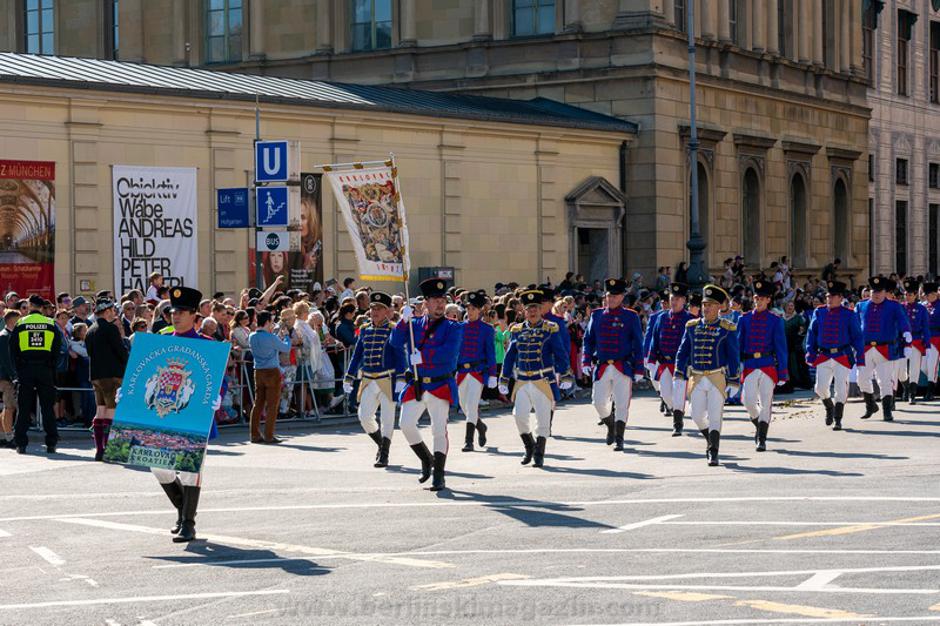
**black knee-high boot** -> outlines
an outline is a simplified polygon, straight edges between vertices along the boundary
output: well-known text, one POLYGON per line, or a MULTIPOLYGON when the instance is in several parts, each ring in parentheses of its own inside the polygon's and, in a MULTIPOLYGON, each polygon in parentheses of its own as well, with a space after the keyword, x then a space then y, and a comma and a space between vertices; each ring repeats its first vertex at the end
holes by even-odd
POLYGON ((183 486, 183 495, 182 522, 179 534, 173 537, 173 542, 180 543, 192 541, 196 539, 195 528, 195 517, 199 499, 201 488, 196 486, 183 486))
POLYGON ((474 451, 474 437, 476 429, 476 425, 468 421, 466 424, 465 439, 465 444, 461 451, 465 452, 474 451))

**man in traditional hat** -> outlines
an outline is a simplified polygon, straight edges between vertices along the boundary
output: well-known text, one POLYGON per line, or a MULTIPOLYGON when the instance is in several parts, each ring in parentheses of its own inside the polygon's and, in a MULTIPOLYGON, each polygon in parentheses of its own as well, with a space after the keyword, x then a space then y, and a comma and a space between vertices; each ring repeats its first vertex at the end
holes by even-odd
POLYGON ((675 376, 688 381, 691 417, 707 441, 707 460, 709 466, 717 466, 724 402, 729 393, 736 393, 740 387, 738 375, 740 361, 737 328, 733 322, 719 317, 720 309, 730 300, 727 292, 715 285, 705 285, 702 298, 703 318, 689 321, 686 326, 677 356, 675 376))
POLYGON ((344 393, 353 394, 355 380, 360 379, 358 395, 358 416, 363 429, 378 446, 374 467, 380 468, 388 466, 389 453, 395 422, 395 391, 401 393, 405 384, 403 379, 405 368, 404 353, 391 345, 390 339, 393 328, 390 322, 392 299, 389 294, 377 291, 369 294, 369 314, 372 321, 361 328, 345 376, 343 385, 344 393), (376 420, 376 412, 381 407, 381 428, 376 420))
POLYGON ((406 376, 406 384, 400 395, 401 408, 400 429, 422 464, 422 472, 418 482, 425 483, 433 475, 431 491, 439 491, 445 488, 445 466, 448 449, 447 424, 450 406, 457 403, 458 396, 454 374, 462 340, 462 328, 460 323, 445 318, 446 296, 446 284, 442 279, 432 278, 420 283, 426 315, 415 318, 411 306, 404 306, 401 312, 401 320, 392 333, 389 341, 397 349, 405 351, 410 366, 406 376), (433 457, 424 442, 416 424, 426 409, 430 416, 433 441, 433 457))
POLYGON ((464 452, 474 451, 474 434, 478 435, 478 443, 481 448, 485 447, 487 427, 479 416, 479 406, 484 386, 493 388, 497 387, 495 347, 495 331, 492 326, 484 322, 482 317, 486 301, 485 293, 478 291, 466 293, 466 321, 461 322, 462 328, 462 341, 457 364, 457 380, 459 404, 467 419, 466 426, 464 452))
POLYGON ((895 290, 896 284, 893 280, 880 276, 869 278, 871 297, 857 305, 856 311, 859 317, 865 352, 864 365, 860 365, 858 373, 858 385, 865 399, 866 411, 861 419, 868 419, 877 412, 878 408, 874 399, 873 374, 877 380, 881 396, 883 416, 884 421, 893 421, 895 375, 896 371, 894 361, 909 356, 913 339, 908 318, 902 306, 897 302, 887 298, 887 292, 895 290), (904 347, 900 348, 901 341, 904 347))
POLYGON ((922 366, 927 352, 927 347, 931 345, 931 339, 929 315, 927 308, 919 300, 920 281, 914 277, 908 277, 903 281, 905 302, 903 306, 911 328, 912 341, 910 355, 899 371, 899 380, 903 387, 903 393, 902 400, 907 400, 911 405, 915 404, 922 366))
POLYGON ((694 318, 685 308, 689 290, 688 286, 682 283, 672 283, 669 287, 669 307, 649 323, 652 325, 650 347, 646 358, 647 362, 659 363, 653 373, 653 380, 658 381, 661 397, 673 419, 673 436, 680 436, 683 429, 686 393, 686 381, 675 376, 676 355, 687 323, 694 318))
POLYGON ((940 362, 940 293, 938 293, 938 284, 934 282, 925 282, 922 286, 922 290, 925 300, 925 305, 927 309, 931 344, 928 348, 926 358, 926 369, 928 384, 925 400, 932 401, 937 393, 938 362, 940 362))
POLYGON ((559 398, 555 380, 561 380, 557 385, 563 390, 571 389, 573 382, 570 365, 566 353, 561 344, 562 340, 558 325, 551 321, 542 319, 541 311, 544 294, 539 290, 529 290, 521 293, 520 298, 525 310, 525 321, 510 326, 510 340, 502 367, 498 389, 504 395, 509 393, 509 381, 512 377, 516 382, 512 394, 514 404, 513 413, 525 450, 522 465, 532 462, 534 467, 543 467, 547 439, 550 435, 551 415, 555 403, 559 398), (532 437, 530 413, 534 410, 536 417, 536 439, 532 437))
POLYGON ((605 282, 605 307, 592 312, 584 337, 582 370, 588 375, 593 375, 592 401, 599 416, 607 427, 607 445, 614 443, 616 451, 623 451, 623 441, 632 393, 632 383, 643 380, 643 363, 642 334, 639 316, 636 312, 622 306, 627 287, 624 280, 609 277, 605 282))
POLYGON ((775 386, 784 384, 788 379, 788 351, 782 318, 769 311, 769 306, 776 291, 776 284, 759 277, 753 283, 755 308, 741 316, 738 326, 743 371, 742 378, 742 402, 755 427, 755 443, 759 452, 766 450, 766 440, 771 419, 772 400, 775 386))
POLYGON ((852 367, 865 367, 865 356, 859 319, 857 313, 842 305, 848 287, 843 281, 829 280, 826 284, 827 291, 826 304, 814 309, 807 331, 805 360, 807 364, 816 368, 815 392, 824 405, 826 413, 826 425, 837 431, 842 430, 842 421, 849 390, 849 378, 852 367))

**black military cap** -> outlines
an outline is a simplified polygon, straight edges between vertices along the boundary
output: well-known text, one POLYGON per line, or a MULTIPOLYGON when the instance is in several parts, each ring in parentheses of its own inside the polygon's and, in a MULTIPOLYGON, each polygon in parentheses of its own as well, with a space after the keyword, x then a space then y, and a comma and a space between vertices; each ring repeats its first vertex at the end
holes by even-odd
POLYGON ((827 290, 827 294, 832 295, 844 295, 847 290, 847 284, 843 282, 834 280, 831 280, 826 283, 827 290))
POLYGON ((624 280, 616 278, 608 278, 605 282, 606 295, 621 295, 625 293, 627 288, 626 282, 624 280))
POLYGON ((540 305, 544 299, 544 293, 540 290, 530 290, 524 292, 520 295, 520 299, 525 307, 536 305, 540 305))
POLYGON ((425 298, 444 297, 447 291, 447 286, 445 280, 438 278, 433 278, 422 281, 419 285, 422 294, 425 298))
POLYGON ((873 276, 868 279, 868 283, 870 287, 873 291, 883 291, 888 289, 889 280, 882 276, 873 276))
POLYGON ((478 291, 474 292, 469 292, 467 296, 467 302, 468 304, 478 308, 483 308, 486 303, 486 297, 485 293, 481 293, 478 291))
POLYGON ((904 291, 908 293, 917 293, 920 286, 920 282, 917 278, 913 277, 909 277, 904 279, 903 283, 904 291))
POLYGON ((754 294, 758 296, 773 297, 776 291, 776 287, 773 282, 763 279, 756 279, 753 284, 754 294))
POLYGON ((375 291, 370 294, 369 299, 370 305, 378 305, 387 307, 391 307, 392 303, 392 299, 390 295, 383 292, 375 291))
POLYGON ((670 284, 669 293, 671 295, 682 297, 687 297, 689 293, 689 288, 687 284, 675 282, 670 284))
POLYGON ((889 292, 894 292, 898 290, 898 286, 897 282, 889 278, 883 278, 882 281, 884 286, 883 289, 889 292))
POLYGON ((555 289, 551 286, 547 284, 539 285, 538 290, 542 292, 544 300, 547 301, 553 300, 555 295, 555 289))
POLYGON ((694 291, 689 298, 688 303, 690 307, 694 306, 695 307, 701 307, 702 303, 702 294, 698 291, 694 291))
POLYGON ((711 302, 719 304, 723 304, 729 300, 729 294, 719 287, 718 286, 709 284, 704 287, 702 300, 704 304, 706 302, 711 302))
MULTIPOLYGON (((934 282, 926 282, 922 284, 922 289, 925 294, 936 292, 938 289, 938 283, 934 282)), ((73 302, 74 305, 74 299, 73 302)))
POLYGON ((169 292, 170 300, 170 305, 169 312, 182 311, 197 311, 203 295, 199 290, 187 287, 180 286, 171 288, 169 292))

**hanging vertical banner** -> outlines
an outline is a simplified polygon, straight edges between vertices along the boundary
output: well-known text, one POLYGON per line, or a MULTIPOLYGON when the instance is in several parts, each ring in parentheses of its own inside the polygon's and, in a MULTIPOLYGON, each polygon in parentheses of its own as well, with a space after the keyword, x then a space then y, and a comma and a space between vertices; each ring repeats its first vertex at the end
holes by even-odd
POLYGON ((0 258, 0 294, 14 291, 22 297, 35 294, 54 301, 55 186, 55 162, 40 161, 0 160, 0 258))
POLYGON ((197 243, 197 170, 193 168, 169 168, 124 166, 114 165, 113 169, 114 259, 115 293, 124 293, 131 289, 147 290, 149 276, 156 271, 163 276, 165 285, 197 287, 198 248, 197 243))
POLYGON ((322 175, 309 173, 301 174, 299 235, 299 247, 290 251, 288 259, 290 287, 310 293, 313 283, 318 282, 322 285, 323 279, 322 254, 323 243, 322 232, 322 211, 321 207, 322 175))
POLYGON ((404 205, 398 188, 397 171, 391 161, 386 161, 384 166, 336 169, 332 166, 324 167, 350 234, 359 269, 361 280, 399 280, 410 271, 410 261, 408 251, 408 237, 404 205))

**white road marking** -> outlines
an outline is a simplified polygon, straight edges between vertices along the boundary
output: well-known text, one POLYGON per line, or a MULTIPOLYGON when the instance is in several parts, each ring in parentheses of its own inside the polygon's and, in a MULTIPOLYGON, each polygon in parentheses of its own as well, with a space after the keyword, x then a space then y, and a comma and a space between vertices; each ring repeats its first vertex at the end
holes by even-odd
POLYGON ((428 551, 421 550, 406 552, 384 553, 388 556, 410 555, 417 556, 427 556, 503 554, 561 554, 570 553, 574 554, 585 553, 662 553, 666 554, 681 553, 704 554, 772 554, 785 555, 790 554, 851 555, 940 555, 940 550, 903 550, 829 549, 737 549, 715 548, 533 548, 529 549, 452 550, 428 551))
POLYGON ((0 538, 6 537, 10 537, 11 535, 9 532, 2 529, 0 529, 0 538))
POLYGON ((236 619, 250 617, 267 614, 274 613, 279 611, 282 609, 270 609, 268 610, 257 611, 239 614, 227 616, 226 619, 236 619))
POLYGON ((856 528, 866 525, 866 530, 882 527, 940 527, 940 522, 892 522, 870 521, 839 522, 801 521, 749 520, 696 520, 694 521, 670 521, 658 522, 663 525, 696 526, 782 526, 805 527, 851 527, 856 528))
MULTIPOLYGON (((645 623, 637 622, 614 624, 606 624, 602 626, 755 626, 785 624, 840 624, 844 623, 859 624, 858 618, 807 618, 744 619, 733 619, 704 621, 700 620, 681 622, 649 622, 645 623)), ((931 622, 940 622, 940 616, 928 615, 929 616, 897 617, 877 617, 873 621, 879 623, 931 622)))
POLYGON ((665 515, 660 517, 652 518, 647 520, 625 525, 620 527, 601 531, 601 534, 612 534, 625 532, 641 528, 647 526, 661 524, 671 520, 683 517, 683 515, 665 515))
POLYGON ((822 571, 818 572, 804 582, 799 584, 796 588, 802 591, 819 591, 827 589, 830 583, 840 576, 843 572, 836 570, 822 571))
MULTIPOLYGON (((387 564, 436 569, 454 567, 454 565, 438 561, 432 561, 402 556, 391 557, 383 555, 356 554, 329 549, 222 535, 200 533, 200 538, 206 541, 235 546, 269 550, 273 552, 294 552, 324 558, 335 558, 362 561, 380 562, 387 564)), ((117 530, 160 535, 166 535, 165 529, 147 527, 99 520, 80 518, 59 518, 60 522, 117 530)))
MULTIPOLYGON (((531 508, 543 505, 570 507, 615 506, 625 505, 722 503, 761 502, 884 502, 935 503, 940 502, 940 498, 926 497, 832 496, 800 496, 788 497, 773 497, 682 498, 636 499, 561 502, 544 500, 519 501, 514 499, 487 501, 443 501, 439 500, 420 502, 394 503, 384 502, 295 505, 276 505, 245 507, 200 508, 200 515, 212 513, 264 512, 352 509, 414 508, 459 507, 494 508, 531 508)), ((63 518, 84 518, 164 515, 174 512, 168 509, 140 510, 38 515, 0 518, 0 522, 55 520, 63 518)), ((863 524, 882 523, 877 522, 855 522, 863 524)))
POLYGON ((187 600, 197 600, 264 595, 289 594, 288 589, 276 590, 248 591, 236 592, 210 592, 206 593, 150 596, 141 596, 118 598, 103 598, 80 600, 73 600, 51 601, 33 603, 11 604, 0 604, 0 611, 5 611, 44 608, 72 606, 89 606, 105 604, 127 604, 187 600))
POLYGON ((411 590, 440 591, 455 589, 461 589, 479 586, 501 581, 510 580, 520 580, 529 578, 529 576, 511 573, 501 573, 499 574, 487 575, 468 579, 427 584, 414 586, 410 588, 411 590))
POLYGON ((52 565, 56 567, 59 567, 65 564, 65 560, 63 559, 54 552, 48 548, 43 546, 28 546, 32 551, 52 565))
POLYGON ((161 569, 184 568, 216 566, 241 565, 263 564, 299 561, 297 562, 309 561, 309 557, 272 557, 274 558, 234 560, 197 562, 177 563, 158 565, 151 566, 154 569, 161 569))

